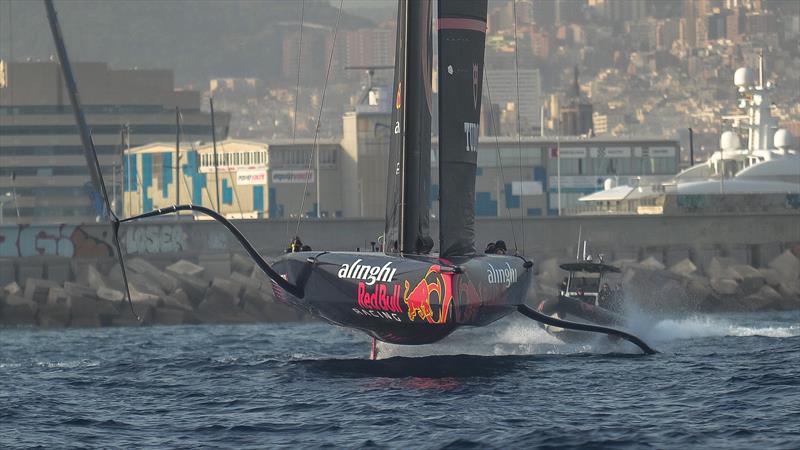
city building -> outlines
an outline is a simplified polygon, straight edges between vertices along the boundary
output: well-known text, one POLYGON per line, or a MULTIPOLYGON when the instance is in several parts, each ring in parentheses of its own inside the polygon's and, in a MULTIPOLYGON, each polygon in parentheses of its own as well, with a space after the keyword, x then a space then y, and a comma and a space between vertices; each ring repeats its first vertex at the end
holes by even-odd
POLYGON ((127 150, 123 173, 124 215, 128 216, 179 203, 188 203, 208 207, 231 219, 250 218, 289 218, 298 216, 317 217, 325 218, 342 217, 342 184, 346 182, 340 174, 339 163, 341 148, 338 141, 323 140, 315 142, 310 139, 298 139, 294 143, 280 141, 268 143, 230 139, 216 143, 216 163, 213 143, 185 143, 177 151, 174 143, 159 142, 127 150), (319 174, 316 168, 316 148, 319 152, 319 174), (180 161, 180 171, 176 173, 175 160, 180 161))
MULTIPOLYGON (((56 62, 16 62, 0 61, 0 196, 10 191, 14 199, 5 202, 5 208, 15 207, 14 214, 5 214, 6 223, 15 220, 24 224, 46 223, 77 223, 94 222, 103 211, 102 200, 91 184, 83 149, 60 68, 56 62)), ((174 142, 176 134, 176 111, 180 111, 182 133, 185 139, 210 141, 212 134, 210 114, 201 111, 201 92, 175 89, 172 70, 113 70, 104 63, 74 63, 73 68, 87 119, 112 203, 119 204, 122 184, 123 130, 128 130, 129 144, 135 146, 161 141, 174 142)), ((226 138, 230 114, 220 112, 216 116, 217 138, 226 138)))

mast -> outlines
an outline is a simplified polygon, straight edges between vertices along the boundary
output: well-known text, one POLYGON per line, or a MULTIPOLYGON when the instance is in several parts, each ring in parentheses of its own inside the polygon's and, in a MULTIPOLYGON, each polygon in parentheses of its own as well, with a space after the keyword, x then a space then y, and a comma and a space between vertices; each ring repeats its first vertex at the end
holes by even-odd
POLYGON ((438 72, 439 104, 440 257, 475 254, 475 185, 482 90, 487 9, 487 0, 466 1, 456 0, 439 0, 438 17, 439 68, 438 72))
POLYGON ((429 207, 431 148, 431 85, 432 69, 431 0, 400 0, 398 6, 398 20, 395 61, 395 74, 393 88, 395 101, 392 110, 392 135, 390 141, 384 253, 424 254, 429 252, 433 245, 429 230, 429 207))

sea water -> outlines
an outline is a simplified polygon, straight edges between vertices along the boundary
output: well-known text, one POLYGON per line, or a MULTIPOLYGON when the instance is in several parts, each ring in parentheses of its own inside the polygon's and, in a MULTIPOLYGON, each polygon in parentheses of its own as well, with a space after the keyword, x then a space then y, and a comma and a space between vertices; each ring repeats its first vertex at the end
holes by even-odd
POLYGON ((632 344, 589 335, 584 343, 562 344, 526 318, 512 317, 483 328, 459 330, 440 344, 415 347, 379 345, 379 361, 367 360, 371 341, 362 333, 322 324, 152 327, 48 330, 38 329, 0 329, 0 448, 112 448, 171 448, 378 447, 401 448, 701 448, 800 448, 800 312, 699 316, 638 320, 631 327, 661 353, 643 357, 632 344))

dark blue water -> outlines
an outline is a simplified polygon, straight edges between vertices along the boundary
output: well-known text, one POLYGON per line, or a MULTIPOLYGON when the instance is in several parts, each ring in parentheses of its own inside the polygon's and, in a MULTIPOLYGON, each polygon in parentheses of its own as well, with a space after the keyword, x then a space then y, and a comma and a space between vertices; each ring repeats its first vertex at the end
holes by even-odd
POLYGON ((56 330, 0 329, 0 448, 129 447, 142 448, 267 447, 518 448, 522 447, 687 448, 800 448, 800 312, 766 315, 698 317, 641 324, 643 336, 662 353, 641 357, 634 348, 600 338, 578 345, 562 345, 526 319, 507 320, 487 328, 460 331, 440 345, 414 348, 382 347, 383 360, 367 361, 369 342, 365 335, 321 324, 230 326, 202 326, 56 330))

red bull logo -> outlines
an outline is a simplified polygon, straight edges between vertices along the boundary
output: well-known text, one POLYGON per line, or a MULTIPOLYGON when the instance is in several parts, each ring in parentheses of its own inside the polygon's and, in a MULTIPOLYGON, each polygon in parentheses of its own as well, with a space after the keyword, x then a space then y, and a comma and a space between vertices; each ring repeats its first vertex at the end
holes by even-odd
POLYGON ((439 265, 432 265, 419 283, 412 289, 408 280, 405 281, 405 290, 403 298, 408 307, 408 317, 412 322, 418 317, 422 320, 432 324, 440 324, 445 323, 453 299, 452 288, 452 274, 447 273, 443 274, 439 265))

